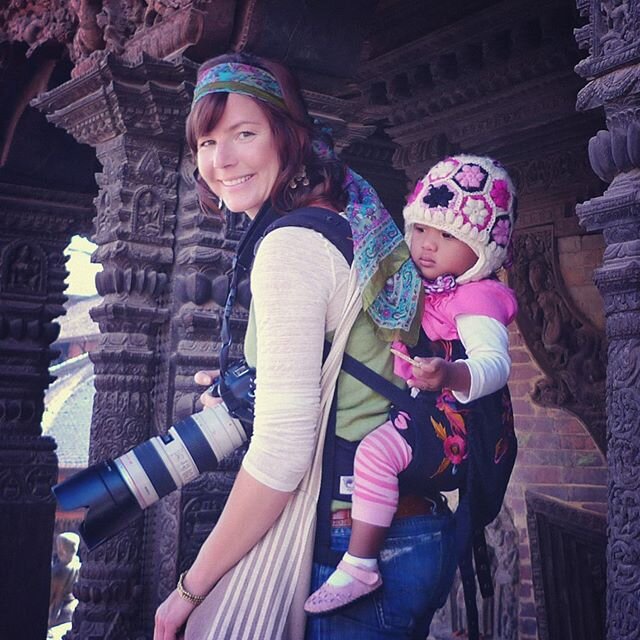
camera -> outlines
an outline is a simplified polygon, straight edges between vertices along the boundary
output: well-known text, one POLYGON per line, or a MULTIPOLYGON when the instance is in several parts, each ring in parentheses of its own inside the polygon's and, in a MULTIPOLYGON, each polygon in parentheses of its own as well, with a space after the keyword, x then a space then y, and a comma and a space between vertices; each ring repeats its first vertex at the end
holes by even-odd
POLYGON ((231 366, 214 383, 210 392, 222 399, 222 403, 194 414, 172 426, 165 435, 152 437, 114 460, 106 460, 90 467, 52 488, 62 510, 72 510, 84 507, 88 509, 80 529, 80 533, 87 547, 92 550, 120 531, 156 501, 205 472, 216 470, 220 461, 233 452, 249 439, 252 431, 255 395, 255 370, 243 362, 231 366))

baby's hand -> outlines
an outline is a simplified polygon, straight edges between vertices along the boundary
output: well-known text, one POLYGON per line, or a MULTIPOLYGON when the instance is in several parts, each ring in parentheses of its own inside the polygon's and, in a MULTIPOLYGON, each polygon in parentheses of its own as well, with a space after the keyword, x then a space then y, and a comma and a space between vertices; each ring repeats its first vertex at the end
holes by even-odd
POLYGON ((449 370, 449 363, 443 359, 438 357, 426 358, 422 357, 418 357, 414 359, 416 363, 412 368, 412 377, 407 382, 408 386, 417 388, 421 390, 435 391, 439 391, 446 386, 449 370))

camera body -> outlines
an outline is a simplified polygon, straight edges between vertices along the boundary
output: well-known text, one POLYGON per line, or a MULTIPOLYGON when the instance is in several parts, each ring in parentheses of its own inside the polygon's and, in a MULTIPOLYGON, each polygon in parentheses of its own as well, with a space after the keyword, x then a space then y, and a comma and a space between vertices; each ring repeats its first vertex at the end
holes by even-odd
POLYGON ((212 394, 222 399, 230 414, 239 420, 248 430, 247 436, 250 437, 254 418, 255 396, 255 379, 256 373, 255 369, 248 366, 246 362, 242 361, 228 367, 224 374, 215 381, 210 390, 212 394))
POLYGON ((114 460, 109 459, 85 469, 52 489, 62 509, 71 510, 84 507, 88 509, 79 532, 91 551, 121 530, 155 502, 169 493, 193 480, 202 473, 216 470, 221 460, 232 453, 248 440, 252 432, 255 397, 255 370, 241 362, 229 367, 223 376, 217 379, 212 387, 213 393, 222 399, 222 403, 192 415, 172 425, 166 434, 150 438, 114 460))

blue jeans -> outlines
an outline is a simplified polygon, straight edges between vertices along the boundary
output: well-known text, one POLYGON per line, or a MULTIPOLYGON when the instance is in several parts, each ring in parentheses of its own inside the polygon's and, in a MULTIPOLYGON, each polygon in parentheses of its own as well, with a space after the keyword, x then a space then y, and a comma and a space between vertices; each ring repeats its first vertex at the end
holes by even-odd
MULTIPOLYGON (((422 640, 426 638, 433 615, 445 602, 452 585, 456 567, 454 518, 450 515, 421 515, 394 520, 380 555, 379 567, 383 578, 383 587, 370 595, 329 615, 308 617, 306 640, 374 640, 388 638, 422 640)), ((335 551, 347 551, 351 529, 345 527, 333 529, 332 546, 335 551)), ((334 569, 326 565, 313 564, 312 591, 316 589, 330 576, 334 569)))

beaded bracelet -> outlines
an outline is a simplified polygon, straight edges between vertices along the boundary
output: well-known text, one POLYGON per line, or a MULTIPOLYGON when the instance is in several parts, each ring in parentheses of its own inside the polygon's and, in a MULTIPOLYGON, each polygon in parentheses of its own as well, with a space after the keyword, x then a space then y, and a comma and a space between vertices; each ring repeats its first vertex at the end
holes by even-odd
POLYGON ((206 596, 204 595, 197 595, 190 592, 184 587, 184 579, 188 571, 183 571, 185 572, 181 573, 177 585, 177 591, 180 596, 192 605, 197 606, 201 604, 205 600, 206 596))

